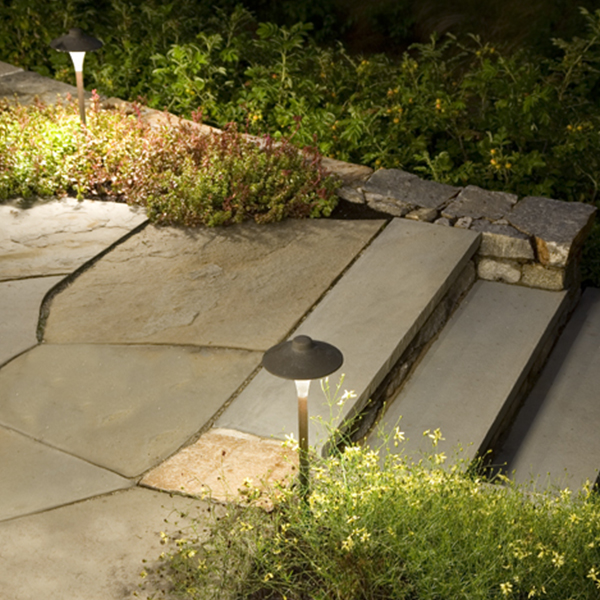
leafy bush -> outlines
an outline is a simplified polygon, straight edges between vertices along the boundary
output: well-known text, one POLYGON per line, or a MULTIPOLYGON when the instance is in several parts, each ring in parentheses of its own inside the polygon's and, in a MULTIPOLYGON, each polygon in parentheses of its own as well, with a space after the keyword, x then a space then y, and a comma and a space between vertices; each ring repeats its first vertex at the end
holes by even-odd
POLYGON ((286 141, 275 144, 271 138, 249 140, 233 126, 222 132, 207 133, 191 122, 165 123, 153 129, 136 115, 100 109, 99 100, 95 95, 92 109, 88 113, 88 128, 80 125, 76 104, 48 106, 41 104, 28 107, 3 105, 0 110, 0 199, 75 193, 79 196, 108 196, 119 200, 146 206, 150 218, 156 222, 211 226, 242 221, 250 217, 258 222, 277 221, 287 217, 309 217, 328 216, 335 205, 335 181, 325 175, 320 163, 320 155, 313 149, 299 150, 286 141))
POLYGON ((300 23, 288 28, 261 22, 252 36, 247 27, 250 16, 240 8, 214 30, 199 34, 194 44, 173 45, 167 54, 155 54, 154 85, 148 101, 185 115, 201 105, 209 121, 218 124, 233 120, 248 124, 252 131, 268 131, 274 136, 291 134, 299 117, 302 125, 296 139, 306 144, 316 133, 321 151, 330 156, 376 167, 401 167, 450 184, 468 183, 521 194, 545 195, 566 200, 593 201, 597 196, 600 168, 598 161, 600 117, 598 64, 600 60, 600 12, 585 12, 588 28, 584 38, 555 42, 563 55, 557 59, 546 59, 517 52, 508 55, 473 36, 464 42, 451 38, 415 46, 398 61, 379 54, 362 60, 350 56, 341 48, 320 48, 309 38, 309 27, 300 23))
MULTIPOLYGON (((435 447, 442 433, 432 432, 432 454, 416 462, 401 454, 386 454, 353 445, 326 459, 313 455, 311 490, 306 502, 294 488, 274 489, 269 498, 275 509, 268 513, 256 506, 265 499, 249 485, 243 490, 249 504, 232 506, 205 531, 183 531, 163 557, 160 572, 167 575, 177 596, 188 599, 355 600, 412 600, 520 598, 565 598, 589 600, 600 594, 600 504, 588 485, 577 494, 567 491, 532 494, 505 481, 487 482, 458 460, 451 465, 435 447)), ((396 429, 395 443, 403 444, 403 434, 396 429)), ((206 524, 204 517, 197 524, 206 524)))

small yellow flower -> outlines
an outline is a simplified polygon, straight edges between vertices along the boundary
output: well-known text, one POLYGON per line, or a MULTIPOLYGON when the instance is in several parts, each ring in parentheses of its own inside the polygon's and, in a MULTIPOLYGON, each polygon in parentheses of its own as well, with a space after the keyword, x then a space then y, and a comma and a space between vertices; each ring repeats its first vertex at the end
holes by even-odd
POLYGON ((272 573, 268 572, 269 573, 266 573, 263 579, 264 584, 265 583, 274 578, 274 576, 272 573))
POLYGON ((554 568, 559 568, 564 565, 565 561, 564 556, 556 552, 553 553, 552 564, 556 567, 554 568))
POLYGON ((354 542, 351 536, 350 535, 347 539, 342 542, 342 550, 349 552, 353 548, 354 544, 354 542))
POLYGON ((493 159, 490 160, 490 164, 494 165, 498 164, 497 163, 496 159, 491 158, 493 159))
POLYGON ((509 596, 512 592, 513 587, 512 583, 508 582, 507 582, 500 584, 501 591, 504 596, 509 596))
POLYGON ((510 169, 512 166, 513 165, 509 162, 507 162, 506 164, 505 162, 505 167, 506 169, 510 169))
POLYGON ((397 124, 400 122, 400 119, 396 117, 396 118, 393 119, 393 121, 396 125, 397 124))

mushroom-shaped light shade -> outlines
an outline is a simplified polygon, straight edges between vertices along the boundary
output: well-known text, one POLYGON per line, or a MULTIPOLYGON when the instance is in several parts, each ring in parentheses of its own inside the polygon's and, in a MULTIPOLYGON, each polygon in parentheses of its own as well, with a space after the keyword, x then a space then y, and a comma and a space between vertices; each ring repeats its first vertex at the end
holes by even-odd
POLYGON ((50 46, 58 51, 69 52, 76 72, 83 72, 83 64, 86 52, 96 50, 102 47, 103 43, 95 38, 86 34, 79 28, 72 28, 69 33, 57 38, 50 42, 50 46))
POLYGON ((97 50, 103 46, 103 43, 99 40, 86 34, 79 28, 71 28, 69 33, 55 39, 50 42, 50 46, 58 51, 67 52, 85 52, 97 50))
POLYGON ((263 356, 262 364, 267 371, 281 378, 306 381, 322 378, 332 373, 341 367, 343 360, 343 355, 336 347, 325 342, 314 340, 307 336, 301 334, 290 341, 281 343, 269 349, 263 356))

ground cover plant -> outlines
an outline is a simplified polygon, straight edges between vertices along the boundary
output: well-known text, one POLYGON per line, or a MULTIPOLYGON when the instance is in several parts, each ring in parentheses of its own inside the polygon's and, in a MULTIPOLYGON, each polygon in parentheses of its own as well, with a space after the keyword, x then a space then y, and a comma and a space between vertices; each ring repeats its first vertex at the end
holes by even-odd
POLYGON ((260 223, 278 221, 287 217, 309 217, 328 216, 336 204, 335 181, 323 173, 318 152, 310 148, 300 151, 285 140, 276 144, 270 137, 248 139, 233 125, 220 132, 207 133, 194 124, 176 120, 153 127, 144 122, 139 113, 127 114, 122 110, 102 110, 97 94, 88 115, 88 127, 81 126, 75 103, 25 106, 3 104, 0 108, 0 201, 15 197, 52 196, 74 193, 79 197, 108 198, 145 206, 151 220, 162 223, 212 226, 252 219, 260 223))
MULTIPOLYGON (((158 570, 151 573, 150 578, 160 575, 170 580, 169 596, 191 600, 267 600, 416 600, 538 598, 593 600, 600 597, 600 502, 588 485, 581 490, 532 494, 500 478, 491 483, 478 475, 476 470, 435 450, 443 432, 424 432, 432 441, 431 454, 419 460, 353 445, 324 459, 313 454, 311 487, 306 503, 295 488, 279 487, 268 494, 274 510, 264 511, 264 496, 249 483, 244 488, 247 504, 230 506, 207 526, 204 517, 169 541, 158 570)), ((394 438, 399 450, 405 442, 402 432, 397 428, 394 438)))

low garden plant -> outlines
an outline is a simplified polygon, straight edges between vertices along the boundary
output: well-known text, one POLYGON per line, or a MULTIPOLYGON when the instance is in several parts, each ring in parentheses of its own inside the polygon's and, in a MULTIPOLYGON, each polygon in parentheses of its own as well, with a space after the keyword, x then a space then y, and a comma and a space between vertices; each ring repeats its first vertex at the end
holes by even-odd
POLYGON ((205 518, 173 540, 162 555, 161 574, 169 578, 173 596, 186 599, 311 600, 482 600, 512 598, 593 599, 600 597, 600 502, 588 485, 578 492, 566 490, 533 494, 501 477, 491 482, 479 476, 476 469, 455 457, 452 462, 436 448, 442 432, 425 432, 432 440, 431 454, 412 460, 403 452, 404 434, 396 428, 394 454, 351 444, 326 459, 313 454, 311 488, 306 502, 295 487, 278 487, 269 494, 272 511, 264 511, 265 498, 249 484, 245 488, 246 505, 231 505, 206 528, 205 518))
POLYGON ((313 148, 298 149, 285 139, 275 143, 271 137, 247 138, 233 124, 221 132, 208 133, 193 123, 177 120, 150 127, 141 117, 139 111, 127 115, 123 110, 101 110, 97 94, 88 115, 88 127, 82 126, 74 103, 47 106, 39 103, 31 106, 0 105, 0 200, 22 197, 76 194, 79 198, 88 197, 108 198, 145 206, 151 220, 161 223, 214 226, 252 219, 260 223, 278 221, 287 217, 327 217, 336 205, 335 180, 325 175, 319 153, 313 148))

